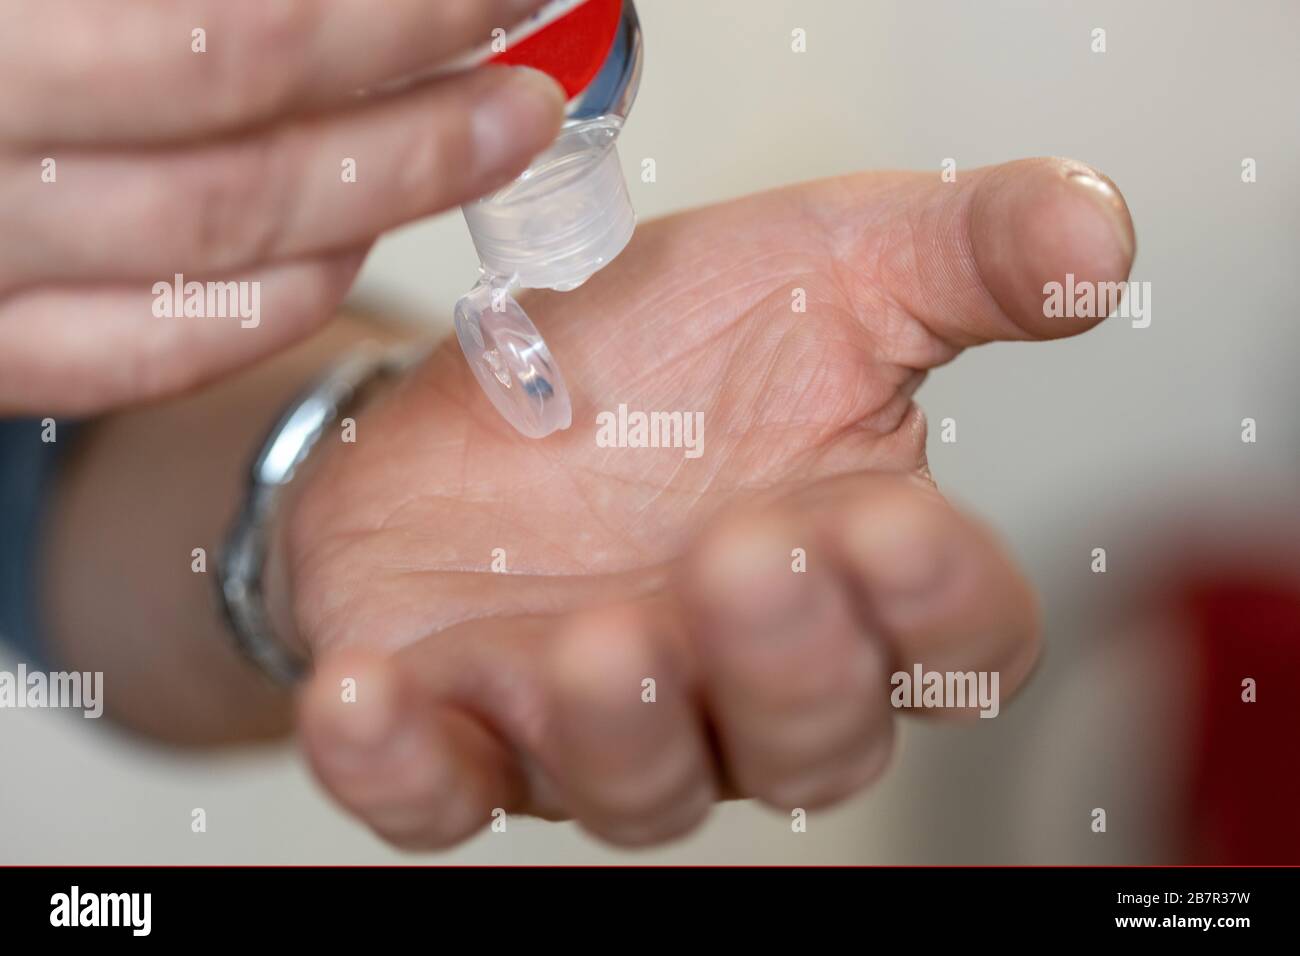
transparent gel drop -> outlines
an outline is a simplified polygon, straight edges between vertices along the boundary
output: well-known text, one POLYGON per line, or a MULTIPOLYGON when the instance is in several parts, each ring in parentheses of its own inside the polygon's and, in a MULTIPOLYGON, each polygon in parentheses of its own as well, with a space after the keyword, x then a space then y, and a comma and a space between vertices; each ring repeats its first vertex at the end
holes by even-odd
POLYGON ((571 425, 572 415, 567 387, 540 333, 510 295, 508 286, 482 281, 458 302, 455 311, 455 329, 461 347, 479 384, 499 413, 522 434, 531 438, 541 438, 571 425))

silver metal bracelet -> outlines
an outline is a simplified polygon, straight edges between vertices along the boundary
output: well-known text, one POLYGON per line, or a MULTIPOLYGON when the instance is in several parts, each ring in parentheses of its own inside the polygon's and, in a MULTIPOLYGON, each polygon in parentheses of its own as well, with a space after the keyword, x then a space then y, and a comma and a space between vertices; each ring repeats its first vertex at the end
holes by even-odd
POLYGON ((218 566, 219 599, 239 650, 276 683, 288 687, 302 678, 309 669, 310 661, 275 634, 264 600, 263 579, 271 530, 285 490, 322 436, 343 414, 362 389, 376 379, 399 375, 424 356, 427 350, 423 346, 392 348, 363 345, 330 369, 291 403, 267 435, 252 465, 246 497, 228 535, 218 566))

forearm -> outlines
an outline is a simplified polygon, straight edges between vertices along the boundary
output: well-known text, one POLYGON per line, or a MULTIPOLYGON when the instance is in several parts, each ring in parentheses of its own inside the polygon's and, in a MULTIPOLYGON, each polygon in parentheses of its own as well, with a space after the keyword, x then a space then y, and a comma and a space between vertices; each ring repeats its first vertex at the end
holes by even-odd
POLYGON ((114 719, 142 733, 177 744, 211 744, 275 737, 288 729, 290 696, 274 688, 235 652, 216 600, 215 566, 225 534, 244 493, 248 465, 260 439, 294 393, 335 356, 362 339, 387 337, 369 325, 341 319, 306 343, 201 392, 174 401, 113 415, 84 429, 62 472, 45 532, 43 597, 46 638, 60 669, 104 672, 106 710, 114 719), (206 570, 196 572, 194 551, 202 548, 206 570))

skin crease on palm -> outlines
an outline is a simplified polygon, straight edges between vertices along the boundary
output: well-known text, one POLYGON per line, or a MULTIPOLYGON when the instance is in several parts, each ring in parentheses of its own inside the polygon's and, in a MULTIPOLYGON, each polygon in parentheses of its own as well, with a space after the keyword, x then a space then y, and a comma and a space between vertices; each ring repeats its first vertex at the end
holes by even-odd
POLYGON ((894 718, 888 677, 895 669, 998 670, 1004 706, 1036 661, 1039 625, 1032 592, 993 534, 944 503, 928 477, 924 418, 912 398, 927 372, 983 341, 1060 338, 1087 330, 1091 320, 1044 318, 1042 285, 1073 272, 1078 282, 1126 279, 1136 246, 1127 208, 1110 181, 1072 160, 1032 160, 963 173, 955 184, 929 174, 863 174, 796 186, 643 224, 625 253, 576 292, 532 293, 526 303, 564 370, 574 403, 574 427, 538 442, 518 437, 480 394, 453 341, 358 417, 358 443, 330 448, 308 476, 284 526, 280 545, 292 583, 294 624, 316 656, 316 676, 301 698, 303 744, 326 788, 382 835, 404 848, 444 847, 481 831, 495 809, 568 819, 617 844, 649 844, 688 832, 720 797, 757 797, 786 812, 838 802, 877 778, 889 759, 894 718), (704 455, 688 461, 679 449, 598 448, 595 416, 622 403, 636 409, 704 412, 704 455), (357 680, 357 702, 340 703, 340 681, 357 680), (793 548, 807 552, 807 573, 791 573, 793 548), (489 570, 495 548, 504 549, 509 574, 489 570), (642 679, 655 679, 656 702, 642 702, 642 679), (794 289, 806 291, 806 313, 792 309, 794 289))

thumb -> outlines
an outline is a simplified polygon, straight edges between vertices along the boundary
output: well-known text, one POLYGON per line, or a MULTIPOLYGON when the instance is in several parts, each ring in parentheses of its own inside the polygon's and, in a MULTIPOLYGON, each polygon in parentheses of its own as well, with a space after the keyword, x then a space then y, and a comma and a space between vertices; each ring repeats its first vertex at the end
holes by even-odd
MULTIPOLYGON (((1048 283, 1097 284, 1122 282, 1128 276, 1137 244, 1127 205, 1115 184, 1088 165, 1068 159, 1045 158, 1019 161, 962 173, 956 182, 945 182, 932 174, 906 174, 902 181, 891 176, 882 181, 866 175, 858 188, 845 190, 842 182, 833 194, 866 211, 879 210, 881 188, 896 191, 887 214, 896 220, 871 228, 878 244, 865 258, 885 292, 946 345, 959 349, 995 340, 1050 339, 1078 334, 1096 325, 1106 314, 1065 317, 1045 307, 1048 283)), ((837 210, 839 216, 853 216, 854 208, 837 210)))

